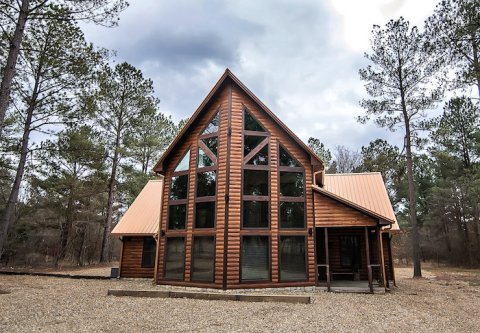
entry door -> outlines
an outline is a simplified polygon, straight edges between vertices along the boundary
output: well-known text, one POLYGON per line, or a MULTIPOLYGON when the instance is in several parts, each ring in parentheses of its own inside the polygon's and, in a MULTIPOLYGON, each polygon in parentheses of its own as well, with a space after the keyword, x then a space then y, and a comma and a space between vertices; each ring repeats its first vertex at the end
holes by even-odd
POLYGON ((341 262, 342 268, 350 269, 355 272, 358 272, 361 265, 360 246, 360 241, 358 235, 346 235, 341 237, 341 262))

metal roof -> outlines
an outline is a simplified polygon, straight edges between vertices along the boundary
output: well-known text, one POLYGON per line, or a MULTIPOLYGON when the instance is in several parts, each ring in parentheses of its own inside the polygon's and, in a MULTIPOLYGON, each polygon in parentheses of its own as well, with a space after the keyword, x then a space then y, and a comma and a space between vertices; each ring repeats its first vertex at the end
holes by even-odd
POLYGON ((369 173, 333 174, 325 174, 324 187, 313 186, 314 190, 318 192, 326 195, 355 208, 368 214, 387 221, 392 224, 392 231, 399 230, 399 227, 380 172, 371 172, 369 173))
POLYGON ((163 179, 156 180, 150 180, 145 186, 110 234, 116 236, 139 236, 154 235, 158 233, 159 223, 163 186, 163 179))

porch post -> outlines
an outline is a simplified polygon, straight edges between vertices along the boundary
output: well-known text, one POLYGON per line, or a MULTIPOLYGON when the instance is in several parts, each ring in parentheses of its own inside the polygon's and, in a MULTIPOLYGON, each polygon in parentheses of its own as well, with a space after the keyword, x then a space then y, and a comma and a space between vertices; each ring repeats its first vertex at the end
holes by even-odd
POLYGON ((365 227, 364 230, 365 234, 366 254, 367 265, 368 279, 368 285, 371 293, 372 292, 373 293, 372 274, 372 272, 370 260, 370 255, 369 238, 368 227, 365 227))
POLYGON ((378 255, 378 259, 380 266, 381 281, 383 287, 385 287, 385 281, 384 272, 385 274, 384 267, 383 246, 383 244, 381 239, 380 228, 378 223, 376 229, 377 243, 378 255))
POLYGON ((381 263, 383 287, 386 289, 387 288, 386 281, 386 276, 385 263, 383 247, 383 238, 380 227, 378 230, 380 243, 380 251, 381 257, 380 255, 381 263))
POLYGON ((331 289, 330 275, 329 264, 329 257, 328 238, 328 228, 326 227, 324 228, 325 246, 326 264, 326 270, 327 286, 327 290, 330 291, 331 289))

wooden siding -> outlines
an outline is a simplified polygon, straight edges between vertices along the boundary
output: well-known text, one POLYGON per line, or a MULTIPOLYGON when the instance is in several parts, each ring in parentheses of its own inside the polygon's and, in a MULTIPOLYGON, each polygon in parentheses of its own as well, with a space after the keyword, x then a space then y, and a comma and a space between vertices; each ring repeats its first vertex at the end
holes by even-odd
POLYGON ((336 226, 340 227, 357 226, 377 226, 377 220, 363 213, 333 199, 327 197, 320 193, 316 192, 314 193, 315 207, 315 223, 317 227, 327 226, 332 227, 336 226))
POLYGON ((142 261, 143 247, 144 237, 125 237, 123 240, 123 246, 121 262, 121 266, 120 273, 122 278, 153 278, 154 272, 154 267, 148 268, 141 267, 142 261))

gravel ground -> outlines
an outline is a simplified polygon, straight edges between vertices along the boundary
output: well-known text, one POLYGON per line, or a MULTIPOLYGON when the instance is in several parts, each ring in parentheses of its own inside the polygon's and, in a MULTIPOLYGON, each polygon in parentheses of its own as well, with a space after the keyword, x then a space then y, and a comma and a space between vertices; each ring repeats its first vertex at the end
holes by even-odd
POLYGON ((115 298, 106 296, 107 289, 159 289, 146 280, 79 280, 43 277, 0 275, 0 332, 23 332, 27 331, 46 332, 109 332, 146 332, 150 331, 169 332, 185 331, 216 332, 246 331, 253 332, 314 332, 327 331, 372 332, 385 331, 432 332, 445 331, 478 332, 480 328, 480 283, 480 271, 464 271, 460 273, 431 270, 424 279, 416 280, 409 279, 412 273, 409 268, 400 268, 396 271, 399 288, 390 293, 373 295, 357 294, 341 294, 321 292, 307 293, 313 295, 313 304, 253 303, 180 299, 115 298))

